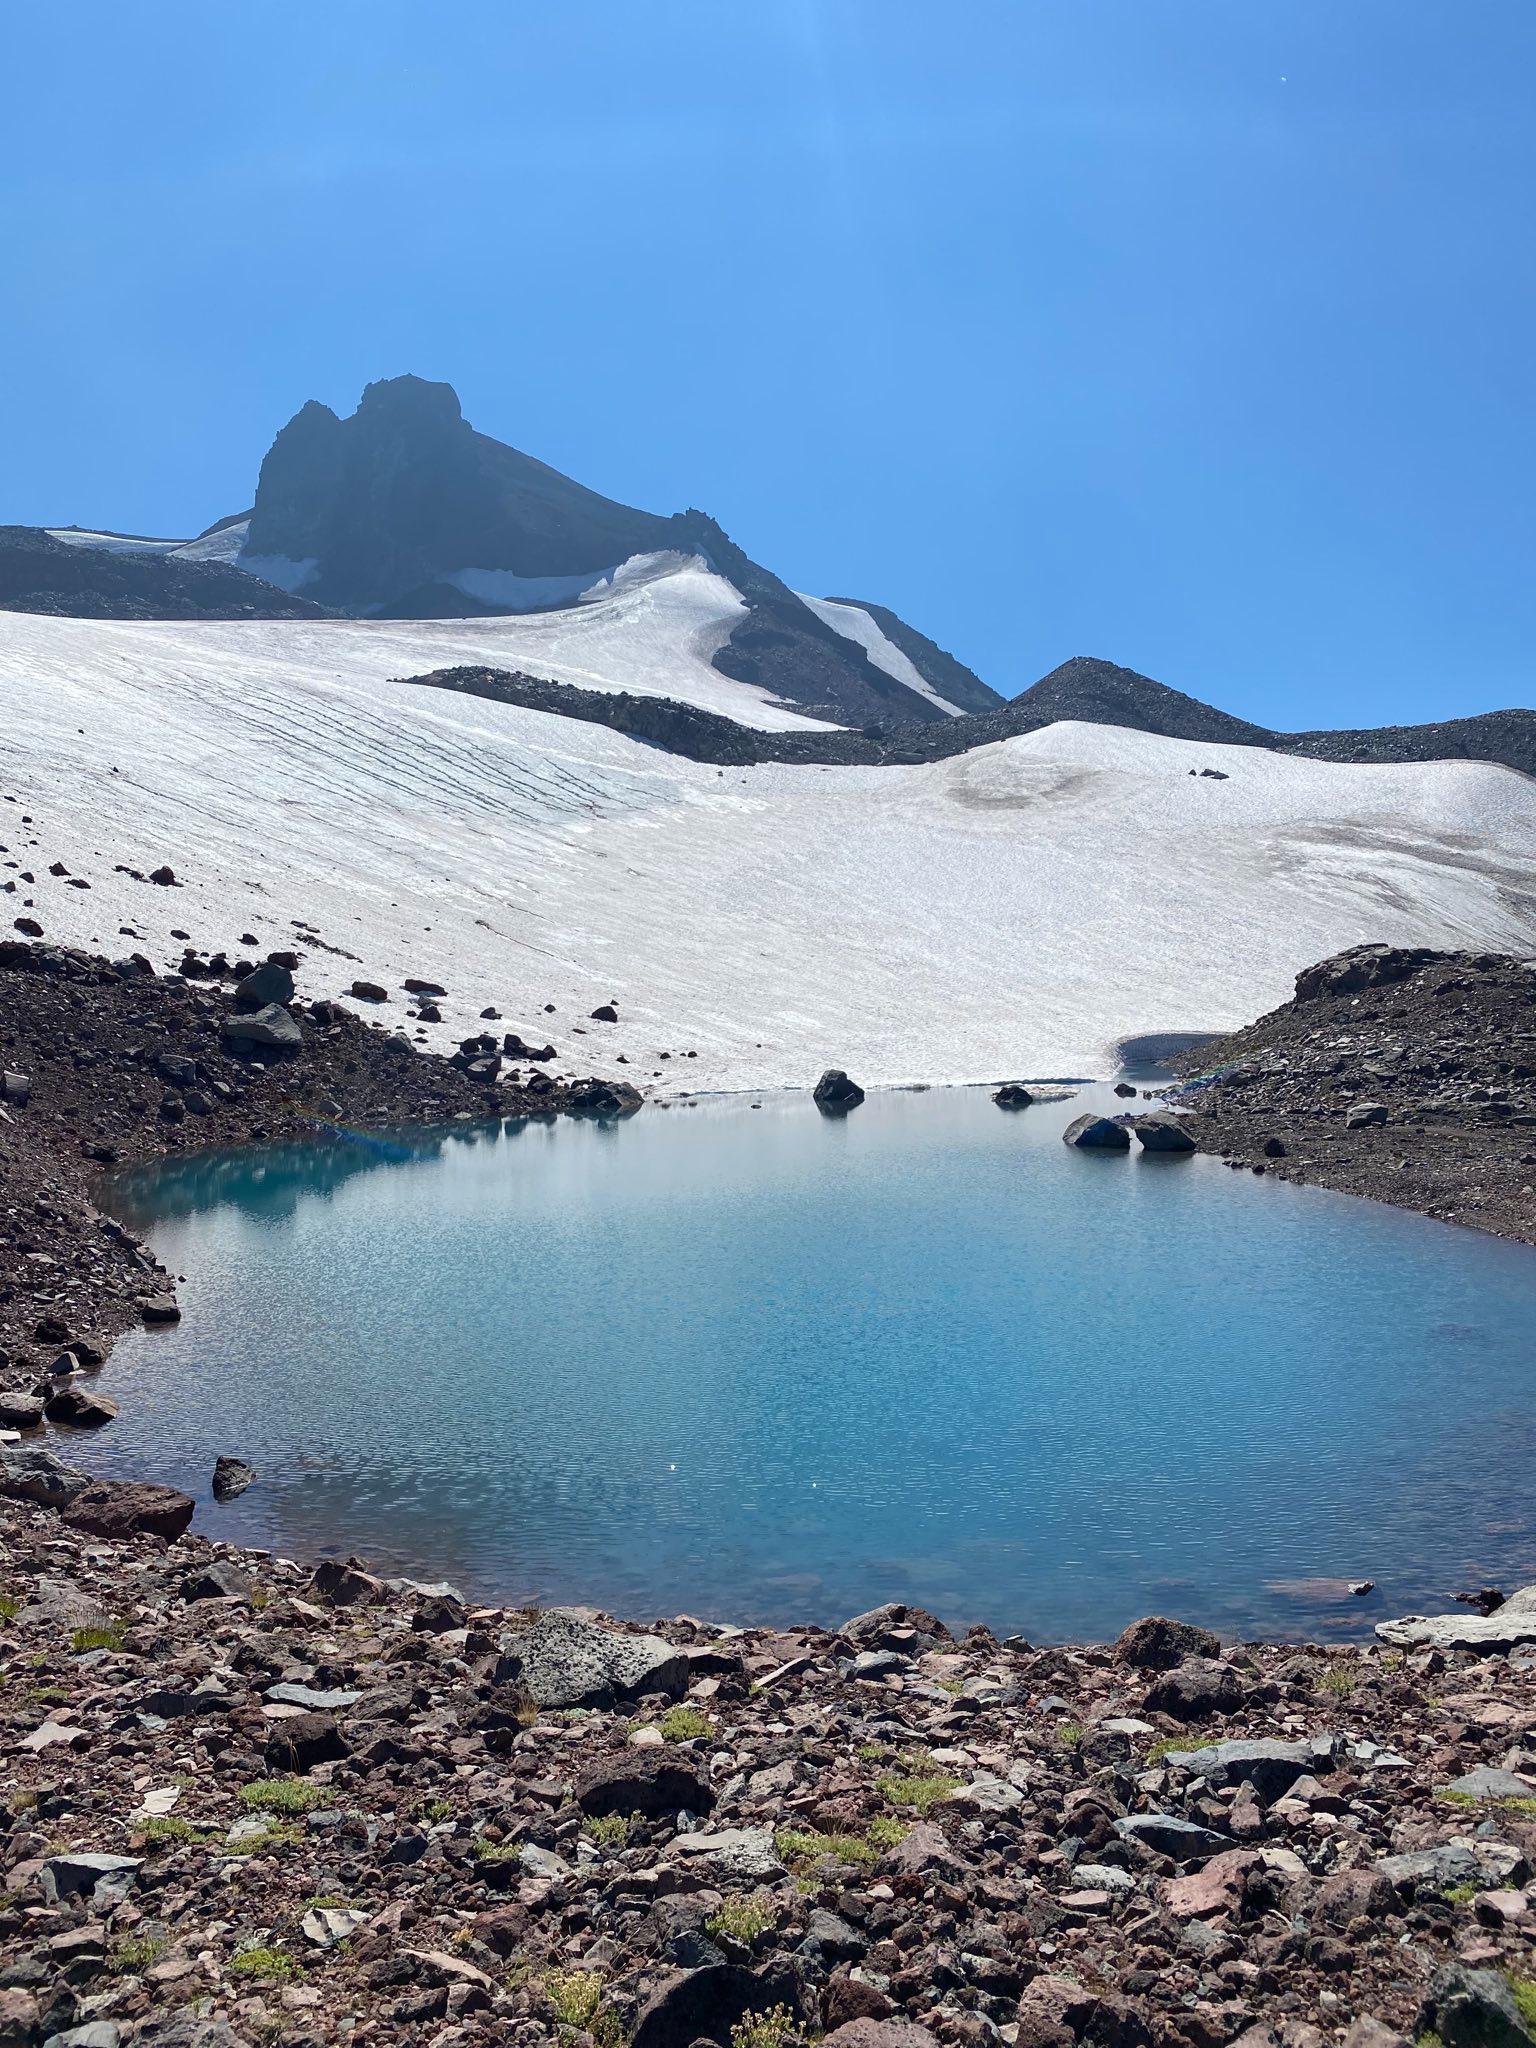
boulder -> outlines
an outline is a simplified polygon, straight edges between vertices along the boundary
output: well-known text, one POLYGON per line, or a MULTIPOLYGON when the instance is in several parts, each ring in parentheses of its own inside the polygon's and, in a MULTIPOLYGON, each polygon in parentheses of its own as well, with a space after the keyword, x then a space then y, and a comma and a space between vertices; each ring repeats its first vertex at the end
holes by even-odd
POLYGON ((210 1599, 233 1599, 250 1603, 255 1584, 249 1575, 225 1560, 216 1560, 195 1570, 181 1582, 180 1597, 189 1603, 210 1599))
POLYGON ((608 1705, 654 1693, 677 1699, 686 1690, 690 1676, 685 1652, 659 1637, 611 1630, 577 1610, 554 1609, 542 1613, 532 1627, 508 1642, 521 1679, 535 1703, 542 1708, 608 1705))
POLYGON ((994 1092, 991 1099, 997 1106, 1009 1110, 1015 1110, 1029 1107, 1035 1101, 1032 1093, 1023 1083, 1005 1083, 994 1092))
POLYGON ((1123 1125, 1105 1117, 1084 1113, 1072 1120, 1063 1133, 1063 1142, 1075 1148, 1085 1149, 1129 1151, 1130 1133, 1123 1125))
POLYGON ((66 1464, 45 1449, 0 1444, 0 1496, 26 1500, 51 1508, 64 1509, 80 1495, 90 1483, 86 1474, 66 1464))
POLYGON ((1141 1844, 1177 1863, 1201 1862, 1236 1846, 1230 1837, 1178 1816, 1153 1813, 1127 1816, 1116 1819, 1113 1824, 1116 1833, 1129 1842, 1141 1844))
POLYGON ((255 1481, 256 1475, 253 1468, 239 1458, 221 1455, 216 1458, 212 1481, 212 1491, 215 1500, 222 1503, 235 1498, 246 1490, 255 1481))
POLYGON ((1245 1739, 1168 1752, 1165 1762, 1204 1778, 1216 1789, 1250 1784, 1260 1800, 1267 1805, 1284 1796, 1301 1777, 1333 1770, 1335 1745, 1330 1737, 1289 1742, 1272 1738, 1245 1739))
POLYGON ((50 1390, 45 1403, 47 1418, 53 1422, 79 1428, 95 1428, 104 1426, 114 1418, 118 1411, 117 1404, 109 1397, 88 1386, 83 1386, 72 1380, 66 1380, 50 1390))
POLYGON ((91 1852, 68 1852, 47 1858, 42 1864, 39 1874, 43 1896, 48 1903, 55 1904, 76 1897, 99 1903, 115 1903, 125 1895, 140 1867, 140 1860, 110 1854, 91 1852))
POLYGON ((711 1812, 716 1799, 707 1782, 690 1760, 664 1748, 657 1750, 637 1750, 600 1760, 577 1779, 573 1795, 584 1813, 593 1816, 638 1813, 654 1818, 685 1810, 696 1815, 711 1812))
POLYGON ((1362 1102, 1352 1106, 1346 1115, 1346 1128, 1352 1130, 1385 1125, 1389 1121, 1387 1106, 1374 1102, 1362 1102))
POLYGON ((1413 2034, 1416 2040, 1432 2035, 1447 2048, 1531 2048, 1532 2037, 1523 2024, 1506 1977, 1491 1969, 1474 1969, 1451 1963, 1436 1973, 1414 2023, 1413 2034))
POLYGON ((1375 1626, 1376 1636, 1397 1647, 1427 1646, 1447 1650, 1468 1649, 1487 1656, 1536 1641, 1536 1584, 1517 1589, 1495 1612, 1485 1615, 1465 1611, 1433 1617, 1411 1616, 1379 1622, 1375 1626))
POLYGON ((350 986, 349 993, 356 999, 375 1004, 381 1004, 388 1001, 388 992, 383 986, 357 978, 350 986))
POLYGON ((759 1972, 726 1961, 676 1973, 664 1978, 639 2010, 630 2048, 691 2048, 695 2042, 706 2041, 728 2048, 734 2029, 750 2015, 768 2012, 786 2001, 787 1973, 759 1972))
POLYGON ((30 1429, 40 1426, 43 1419, 44 1405, 42 1397, 22 1389, 0 1389, 0 1428, 13 1429, 30 1429))
POLYGON ((904 1603, 887 1603, 849 1619, 840 1627, 839 1634, 864 1648, 900 1650, 909 1653, 915 1650, 937 1648, 953 1642, 952 1634, 945 1624, 928 1610, 904 1603))
POLYGON ((196 1508, 192 1497, 168 1486, 140 1482, 92 1481, 79 1490, 65 1509, 63 1518, 69 1525, 103 1537, 118 1538, 137 1533, 149 1533, 173 1541, 185 1532, 196 1508))
POLYGON ((847 2021, 823 2037, 822 2048, 938 2048, 937 2039, 929 2030, 913 2022, 899 2019, 864 2016, 847 2021))
POLYGON ((1141 1670, 1170 1670, 1189 1657, 1218 1658, 1221 1650, 1220 1639, 1210 1631, 1193 1624, 1155 1615, 1142 1618, 1127 1627, 1113 1645, 1115 1660, 1141 1670))
POLYGON ((265 1745, 265 1761, 269 1770, 278 1774, 305 1774, 318 1764, 338 1761, 350 1754, 350 1746, 332 1716, 324 1712, 303 1711, 274 1723, 265 1745))
POLYGON ((843 1070, 830 1069, 823 1072, 813 1091, 813 1100, 823 1115, 835 1117, 844 1116, 864 1101, 865 1093, 843 1070))
POLYGON ((357 1558, 345 1560, 325 1560, 316 1569, 306 1587, 307 1596, 331 1606, 347 1607, 371 1605, 383 1600, 387 1590, 382 1580, 367 1572, 357 1558))
POLYGON ((295 990, 293 974, 288 967, 270 959, 243 978, 235 988, 235 1000, 244 1008, 256 1010, 272 1006, 285 1006, 292 1001, 295 990))
POLYGON ((1145 1711, 1164 1714, 1185 1723, 1233 1712, 1242 1704, 1246 1691, 1238 1674, 1230 1665, 1212 1658, 1189 1658, 1156 1679, 1146 1695, 1145 1711))
POLYGON ((1194 1140, 1181 1120, 1168 1110, 1158 1110, 1137 1117, 1131 1127, 1144 1151, 1177 1154, 1193 1153, 1196 1148, 1194 1140))
POLYGON ((7 1106, 24 1109, 30 1101, 30 1077, 16 1070, 4 1070, 0 1082, 0 1097, 7 1106))
POLYGON ((627 1083, 589 1079, 573 1083, 565 1105, 567 1114, 603 1121, 629 1116, 641 1108, 643 1099, 636 1088, 627 1083))
POLYGON ((269 1004, 253 1012, 228 1016, 223 1020, 222 1035, 224 1042, 239 1051, 254 1048, 285 1051, 297 1049, 303 1043, 300 1027, 289 1011, 279 1004, 269 1004))

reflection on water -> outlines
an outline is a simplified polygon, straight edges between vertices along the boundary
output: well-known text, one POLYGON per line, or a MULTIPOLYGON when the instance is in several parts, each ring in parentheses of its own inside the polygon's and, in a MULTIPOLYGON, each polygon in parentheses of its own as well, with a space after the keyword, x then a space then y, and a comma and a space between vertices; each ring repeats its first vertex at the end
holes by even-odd
POLYGON ((1536 1525, 1530 1506, 1536 1263, 1529 1251, 1363 1203, 1228 1173, 1204 1159, 1080 1155, 1059 1143, 1064 1122, 1108 1094, 1003 1115, 981 1090, 875 1095, 847 1121, 825 1122, 802 1097, 651 1110, 615 1128, 546 1123, 472 1126, 383 1138, 336 1132, 313 1144, 180 1161, 121 1183, 113 1199, 186 1282, 181 1325, 124 1340, 109 1373, 123 1413, 82 1457, 188 1486, 206 1530, 299 1553, 341 1550, 490 1596, 592 1600, 629 1614, 830 1620, 891 1597, 1042 1638, 1107 1635, 1140 1612, 1167 1607, 1240 1633, 1359 1633, 1378 1614, 1440 1603, 1462 1584, 1536 1577, 1536 1525), (226 1508, 207 1501, 216 1453, 248 1457, 261 1482, 226 1508), (1346 1586, 1368 1577, 1380 1590, 1364 1604, 1346 1586))

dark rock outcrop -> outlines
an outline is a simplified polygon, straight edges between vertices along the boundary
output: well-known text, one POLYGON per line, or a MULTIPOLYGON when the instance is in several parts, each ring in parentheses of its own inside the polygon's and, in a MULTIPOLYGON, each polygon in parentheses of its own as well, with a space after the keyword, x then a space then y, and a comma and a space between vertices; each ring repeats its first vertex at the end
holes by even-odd
POLYGON ((824 1116, 843 1117, 865 1100, 864 1092, 843 1070, 829 1069, 822 1074, 813 1091, 813 1100, 824 1116))
POLYGON ((325 617, 324 607, 291 595, 233 566, 157 553, 119 552, 61 541, 39 528, 0 525, 0 610, 78 617, 133 619, 284 619, 325 617))

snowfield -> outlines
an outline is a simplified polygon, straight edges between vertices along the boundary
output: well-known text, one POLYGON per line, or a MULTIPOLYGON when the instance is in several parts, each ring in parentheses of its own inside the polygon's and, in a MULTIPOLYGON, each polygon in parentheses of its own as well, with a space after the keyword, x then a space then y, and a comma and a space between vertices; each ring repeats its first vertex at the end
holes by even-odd
MULTIPOLYGON (((441 981, 451 991, 435 1043, 469 1035, 487 1004, 526 1035, 553 1038, 566 1071, 608 1070, 664 1089, 806 1085, 832 1063, 864 1082, 939 1082, 1106 1070, 1117 1040, 1134 1033, 1233 1027, 1285 999, 1300 965, 1362 939, 1536 951, 1536 783, 1487 765, 1341 766, 1068 723, 928 767, 724 770, 676 759, 598 727, 386 680, 452 661, 500 661, 595 686, 657 687, 763 723, 805 724, 683 655, 643 606, 676 577, 611 600, 640 606, 603 642, 603 604, 550 618, 417 624, 117 623, 0 613, 0 796, 4 932, 28 902, 52 939, 174 963, 182 929, 202 948, 287 945, 302 919, 334 950, 304 946, 303 991, 336 996, 357 976, 397 989, 407 973, 441 981), (118 861, 146 871, 168 861, 186 886, 162 889, 113 872, 118 861), (87 892, 45 872, 55 859, 92 884, 87 892), (592 1007, 613 997, 622 1022, 590 1023, 592 1007)), ((709 633, 708 575, 699 572, 697 628, 709 633)), ((400 995, 374 1016, 404 1019, 400 995)))

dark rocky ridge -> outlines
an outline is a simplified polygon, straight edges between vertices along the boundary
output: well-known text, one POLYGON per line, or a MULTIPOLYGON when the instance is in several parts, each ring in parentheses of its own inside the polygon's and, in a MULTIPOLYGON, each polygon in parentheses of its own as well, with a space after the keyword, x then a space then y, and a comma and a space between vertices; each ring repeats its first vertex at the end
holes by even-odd
POLYGON ((131 619, 275 619, 324 618, 326 608, 308 599, 292 596, 239 569, 221 563, 190 560, 154 553, 120 553, 59 541, 39 528, 0 526, 0 609, 59 616, 131 619))
MULTIPOLYGON (((703 553, 745 598, 749 612, 714 658, 720 671, 844 722, 894 715, 920 721, 945 715, 869 661, 863 650, 827 626, 778 578, 748 557, 710 516, 693 509, 664 518, 606 498, 533 458, 471 428, 451 386, 407 375, 369 384, 355 413, 345 420, 312 400, 280 431, 263 463, 246 546, 251 554, 317 562, 309 590, 316 599, 352 614, 415 617, 486 615, 505 608, 467 595, 442 579, 465 568, 507 571, 526 578, 598 575, 633 555, 669 551, 703 553)), ((924 673, 931 649, 937 675, 960 667, 918 634, 908 652, 924 673)), ((968 694, 999 701, 972 676, 968 694)))
POLYGON ((671 699, 592 691, 508 671, 468 666, 442 670, 408 680, 605 725, 679 755, 712 764, 742 766, 770 762, 809 765, 906 765, 941 760, 1066 720, 1101 723, 1192 741, 1249 746, 1343 762, 1480 759, 1536 775, 1536 712, 1513 710, 1428 726, 1286 736, 1246 723, 1136 673, 1095 658, 1075 657, 996 712, 926 722, 877 724, 860 731, 764 732, 671 699))
POLYGON ((1302 971, 1294 999, 1245 1028, 1171 1061, 1189 1080, 1177 1099, 1199 1148, 1296 1182, 1318 1184, 1536 1245, 1536 962, 1485 954, 1438 953, 1428 949, 1365 945, 1302 971))

